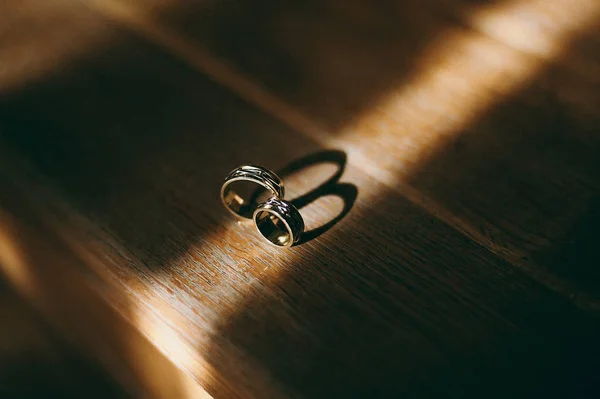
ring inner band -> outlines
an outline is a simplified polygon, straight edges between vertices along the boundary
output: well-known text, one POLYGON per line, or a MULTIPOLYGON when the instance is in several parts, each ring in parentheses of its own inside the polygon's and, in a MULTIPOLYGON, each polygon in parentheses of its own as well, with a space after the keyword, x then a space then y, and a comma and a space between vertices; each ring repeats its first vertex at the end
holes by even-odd
POLYGON ((255 219, 256 225, 261 234, 272 243, 278 246, 290 246, 292 243, 292 235, 286 223, 277 215, 267 210, 262 210, 256 213, 255 219))
POLYGON ((272 195, 276 194, 259 182, 254 180, 246 179, 237 179, 235 180, 231 180, 223 187, 222 196, 223 201, 229 210, 238 215, 245 218, 251 219, 256 206, 265 193, 272 195))

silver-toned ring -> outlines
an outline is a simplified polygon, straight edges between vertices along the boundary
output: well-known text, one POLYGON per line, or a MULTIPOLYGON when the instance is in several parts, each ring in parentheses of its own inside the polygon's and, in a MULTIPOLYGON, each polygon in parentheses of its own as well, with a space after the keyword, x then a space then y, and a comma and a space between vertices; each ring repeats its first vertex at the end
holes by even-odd
POLYGON ((284 188, 283 183, 277 175, 268 169, 254 165, 244 165, 235 169, 228 174, 221 189, 221 198, 223 203, 228 210, 236 216, 248 219, 252 219, 255 206, 251 198, 242 198, 233 188, 233 183, 241 181, 251 182, 260 185, 271 193, 274 198, 284 198, 284 188))
POLYGON ((304 222, 302 217, 296 207, 286 200, 275 198, 271 198, 259 205, 254 212, 253 217, 256 227, 260 234, 264 237, 272 244, 279 247, 290 247, 299 241, 302 233, 304 232, 304 222))

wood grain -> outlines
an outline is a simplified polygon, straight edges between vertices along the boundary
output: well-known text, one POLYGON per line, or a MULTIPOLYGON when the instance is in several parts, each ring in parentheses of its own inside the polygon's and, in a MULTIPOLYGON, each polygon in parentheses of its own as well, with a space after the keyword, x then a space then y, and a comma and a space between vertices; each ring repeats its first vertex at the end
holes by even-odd
POLYGON ((170 1, 122 3, 118 1, 85 3, 114 17, 225 84, 326 147, 333 146, 347 151, 366 172, 519 267, 549 287, 571 297, 579 306, 598 310, 597 277, 591 285, 584 282, 594 275, 592 262, 570 275, 548 258, 579 234, 575 230, 593 210, 598 193, 598 116, 598 61, 595 56, 598 42, 597 16, 600 12, 594 2, 499 2, 488 4, 432 0, 420 5, 401 1, 379 2, 240 2, 194 3, 170 1))
MULTIPOLYGON (((81 330, 80 347, 88 348, 106 339, 111 352, 125 363, 133 387, 152 397, 178 392, 179 366, 216 397, 422 397, 482 395, 489 397, 594 397, 598 390, 597 272, 591 259, 576 260, 573 253, 594 257, 593 244, 587 233, 594 230, 594 199, 598 194, 597 81, 594 74, 579 74, 565 48, 558 59, 514 48, 507 38, 495 37, 461 15, 402 2, 373 7, 364 2, 271 2, 182 6, 180 2, 88 2, 89 8, 70 7, 68 12, 92 19, 110 38, 110 46, 92 46, 79 58, 9 91, 0 98, 0 129, 4 212, 15 227, 30 219, 45 226, 40 234, 25 227, 18 237, 38 236, 25 247, 35 260, 46 252, 66 261, 44 268, 41 261, 30 262, 46 293, 44 300, 20 280, 19 268, 6 269, 14 285, 42 310, 46 298, 54 299, 47 317, 81 330), (230 219, 217 198, 223 176, 241 163, 253 162, 278 170, 294 161, 327 149, 344 150, 348 159, 340 181, 359 192, 348 214, 325 233, 287 252, 265 246, 253 227, 230 219), (226 75, 198 73, 215 55, 234 67, 226 75), (157 347, 164 356, 156 368, 136 369, 136 360, 156 356, 157 347), (163 366, 174 384, 156 385, 163 366), (257 101, 262 110, 229 91, 257 101), (83 314, 80 325, 71 314, 83 314), (250 85, 237 71, 251 77, 250 85)), ((311 231, 337 217, 348 199, 343 190, 333 190, 300 209, 311 231)), ((336 172, 336 165, 325 163, 300 170, 284 179, 290 200, 305 195, 336 172)), ((575 55, 597 41, 592 30, 548 38, 571 43, 575 55)))
MULTIPOLYGON (((71 373, 60 377, 65 378, 63 392, 44 391, 44 385, 24 387, 15 392, 15 397, 30 397, 26 395, 59 395, 63 397, 94 397, 211 398, 208 394, 168 359, 132 325, 126 302, 120 291, 94 271, 94 259, 85 262, 56 237, 56 232, 50 231, 30 207, 26 196, 20 197, 20 191, 7 180, 2 179, 3 192, 0 198, 1 209, 0 250, 0 270, 5 278, 49 324, 50 337, 59 335, 57 350, 56 338, 49 342, 53 345, 54 364, 40 364, 38 373, 71 373)), ((13 378, 31 379, 35 370, 19 369, 13 366, 13 378)), ((57 377, 50 374, 48 380, 56 383, 57 377)), ((20 361, 27 361, 27 356, 22 355, 20 361)))

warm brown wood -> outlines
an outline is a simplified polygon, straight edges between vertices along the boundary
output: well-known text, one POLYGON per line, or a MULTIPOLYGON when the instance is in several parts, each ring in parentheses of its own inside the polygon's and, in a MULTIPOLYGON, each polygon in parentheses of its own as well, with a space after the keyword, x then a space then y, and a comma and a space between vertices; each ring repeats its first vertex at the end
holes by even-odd
MULTIPOLYGON (((50 341, 54 363, 39 365, 47 368, 46 373, 69 372, 74 375, 59 376, 73 379, 64 382, 66 392, 56 392, 61 397, 95 397, 210 398, 202 388, 168 359, 132 325, 126 299, 106 280, 92 273, 95 260, 90 259, 86 262, 72 252, 45 227, 44 222, 36 218, 36 212, 30 208, 25 197, 19 197, 19 189, 11 187, 11 182, 2 179, 3 192, 0 196, 1 211, 0 216, 0 270, 7 281, 51 324, 50 336, 60 334, 70 345, 61 342, 57 352, 55 340, 50 341), (104 377, 109 383, 99 379, 92 372, 101 367, 111 378, 104 377)), ((16 397, 28 397, 28 388, 34 390, 33 394, 47 387, 41 385, 26 387, 14 393, 16 397)), ((32 379, 31 370, 12 370, 14 377, 32 379)), ((11 318, 3 319, 9 327, 8 333, 18 327, 11 318)), ((51 374, 46 377, 51 383, 56 377, 51 374)), ((20 361, 26 361, 27 357, 21 354, 20 361)), ((43 395, 54 394, 47 391, 43 395)))
POLYGON ((471 2, 431 0, 421 5, 400 1, 383 2, 376 5, 364 1, 340 2, 284 2, 194 3, 175 1, 96 2, 92 0, 85 2, 158 43, 292 125, 326 147, 334 146, 344 150, 368 173, 391 187, 555 290, 573 298, 579 306, 599 309, 597 287, 588 283, 592 262, 567 276, 563 266, 547 259, 578 234, 577 220, 595 212, 594 200, 598 195, 598 118, 595 110, 599 104, 598 31, 599 5, 588 0, 547 2, 541 1, 516 2, 510 1, 476 5, 471 2), (232 67, 261 85, 250 84, 238 73, 230 73, 232 67), (215 64, 211 54, 222 60, 215 64))
POLYGON ((0 395, 4 398, 54 397, 71 398, 89 397, 94 398, 119 398, 126 397, 117 385, 100 368, 87 358, 86 352, 75 352, 29 307, 25 301, 17 296, 5 281, 0 281, 0 318, 2 325, 0 332, 0 395))
MULTIPOLYGON (((129 334, 145 336, 175 364, 189 373, 216 397, 312 397, 483 396, 592 396, 598 392, 598 275, 594 263, 594 215, 598 193, 598 65, 580 49, 596 48, 594 3, 579 2, 556 21, 556 27, 535 36, 541 44, 519 49, 511 36, 494 35, 494 21, 476 15, 504 15, 514 28, 522 23, 510 7, 461 5, 457 8, 395 2, 385 7, 363 2, 247 2, 237 10, 222 2, 190 8, 177 2, 82 1, 64 13, 57 5, 51 13, 93 20, 111 45, 86 47, 88 52, 2 94, 0 106, 2 181, 10 190, 3 204, 13 226, 31 214, 49 226, 43 237, 53 237, 43 251, 75 252, 70 261, 34 272, 48 277, 57 308, 46 316, 78 325, 61 306, 93 294, 83 325, 130 326, 88 335, 93 343, 106 336, 112 347, 128 351, 129 334), (300 209, 311 231, 338 216, 347 202, 348 213, 321 235, 287 252, 267 247, 249 225, 234 222, 222 208, 218 196, 221 180, 232 167, 250 161, 276 169, 325 149, 342 150, 348 157, 338 188, 300 209), (82 285, 61 293, 62 280, 82 285), (561 31, 565 19, 580 21, 561 31), (541 45, 561 42, 559 51, 541 45), (90 272, 93 283, 80 276, 90 272)), ((285 178, 290 199, 304 195, 336 172, 335 165, 325 164, 303 169, 285 178)), ((555 18, 542 3, 527 2, 535 16, 555 18)), ((28 293, 14 268, 5 269, 20 292, 28 293)), ((28 298, 40 307, 35 291, 28 298)))

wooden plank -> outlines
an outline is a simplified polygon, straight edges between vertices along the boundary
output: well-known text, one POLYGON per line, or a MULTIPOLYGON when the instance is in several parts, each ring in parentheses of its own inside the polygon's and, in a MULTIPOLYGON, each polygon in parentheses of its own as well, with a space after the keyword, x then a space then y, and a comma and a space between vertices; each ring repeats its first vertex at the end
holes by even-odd
MULTIPOLYGON (((2 276, 44 319, 51 328, 52 342, 42 342, 42 347, 19 348, 28 343, 26 331, 18 331, 30 311, 2 307, 3 335, 2 343, 12 354, 10 359, 2 358, 2 396, 19 397, 58 395, 62 397, 101 397, 206 398, 210 397, 198 384, 169 360, 128 321, 126 305, 117 289, 112 288, 93 266, 94 260, 87 262, 67 248, 45 224, 43 214, 37 214, 28 204, 29 192, 24 193, 11 183, 9 179, 1 179, 0 206, 0 269, 2 276), (77 349, 63 348, 63 338, 77 349), (105 374, 111 375, 104 381, 94 380, 105 374), (111 377, 119 383, 109 387, 111 377), (46 359, 45 351, 52 351, 50 359, 46 359), (36 359, 37 350, 43 358, 36 359), (36 362, 28 368, 30 360, 36 362)), ((34 0, 26 0, 3 5, 0 15, 0 99, 3 116, 10 115, 11 96, 22 91, 35 92, 36 85, 84 60, 89 61, 95 53, 110 48, 116 27, 68 1, 39 2, 34 0)), ((7 147, 1 146, 7 156, 4 160, 2 174, 10 174, 8 159, 13 155, 7 147)), ((54 140, 61 140, 51 126, 38 126, 54 140)), ((42 145, 43 135, 36 136, 32 130, 32 145, 42 145)), ((26 115, 18 115, 19 119, 37 122, 26 115)), ((10 118, 3 121, 3 127, 14 121, 10 118)))
MULTIPOLYGON (((59 352, 54 354, 54 363, 41 363, 37 372, 46 373, 51 379, 53 373, 71 373, 62 376, 69 384, 64 388, 65 392, 55 392, 62 397, 136 397, 169 398, 173 397, 206 399, 211 398, 197 383, 177 367, 131 324, 126 303, 120 291, 93 272, 94 267, 75 254, 48 229, 29 205, 27 197, 7 180, 1 179, 3 188, 0 198, 0 271, 3 277, 43 318, 50 327, 51 335, 57 335, 50 344, 60 343, 59 352), (65 351, 63 340, 69 344, 65 351)), ((32 384, 36 370, 21 369, 13 364, 11 370, 13 379, 2 387, 8 390, 23 377, 15 373, 22 371, 32 384)), ((18 397, 22 397, 35 387, 22 386, 18 397)), ((54 388, 53 386, 41 385, 34 389, 54 388)), ((21 362, 29 358, 21 353, 21 362)), ((3 319, 12 328, 10 319, 3 319)), ((53 394, 46 389, 43 395, 53 394)), ((30 357, 35 353, 29 349, 30 357)))
MULTIPOLYGON (((593 395, 597 390, 594 372, 598 365, 597 322, 548 289, 372 177, 351 152, 341 180, 351 195, 355 186, 359 193, 349 213, 326 233, 287 252, 267 247, 250 226, 233 222, 219 203, 218 193, 223 176, 239 163, 252 161, 278 170, 294 160, 323 150, 322 144, 276 121, 149 44, 123 34, 109 49, 3 99, 0 127, 3 139, 2 174, 32 201, 34 207, 78 253, 100 260, 92 268, 121 288, 99 292, 145 336, 217 396, 225 387, 238 397, 325 397, 346 396, 393 397, 403 393, 415 396, 482 394, 489 396, 562 394, 593 395), (111 296, 122 291, 122 299, 111 296)), ((309 192, 335 172, 335 166, 321 165, 285 178, 290 198, 309 192)), ((329 196, 301 209, 310 230, 340 213, 342 199, 329 196)), ((61 273, 84 266, 67 262, 61 273)))
POLYGON ((285 2, 193 3, 175 1, 123 3, 116 1, 98 3, 90 0, 84 2, 127 24, 255 102, 325 146, 341 147, 369 174, 391 187, 555 290, 571 298, 581 307, 599 310, 598 278, 591 284, 586 283, 594 274, 591 260, 570 269, 549 259, 578 235, 579 226, 594 209, 595 198, 599 196, 598 140, 599 64, 592 54, 598 40, 595 18, 600 12, 597 2, 503 2, 485 7, 456 2, 456 12, 448 12, 454 2, 414 6, 413 2, 285 2), (521 44, 512 42, 514 31, 528 32, 521 44), (260 84, 254 85, 231 71, 232 67, 260 84), (505 37, 497 34, 500 26, 507 26, 505 37), (211 61, 211 56, 225 61, 225 65, 211 61), (523 12, 536 17, 522 18, 523 12))

